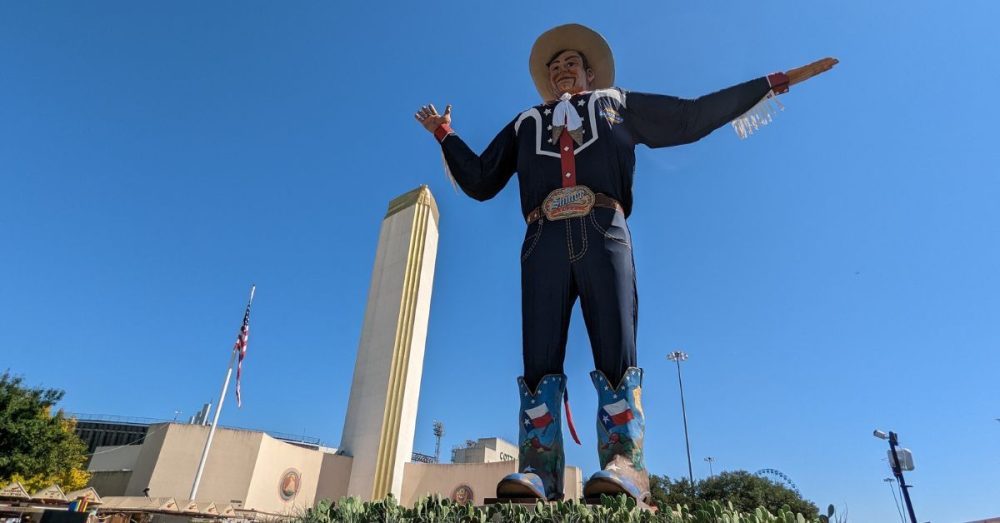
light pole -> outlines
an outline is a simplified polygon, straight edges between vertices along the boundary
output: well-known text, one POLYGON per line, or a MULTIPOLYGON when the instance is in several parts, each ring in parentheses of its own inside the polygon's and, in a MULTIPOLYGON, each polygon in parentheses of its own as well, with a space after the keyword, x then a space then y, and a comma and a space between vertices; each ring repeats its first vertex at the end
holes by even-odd
MULTIPOLYGON (((917 523, 917 520, 908 491, 909 485, 906 484, 903 476, 898 453, 897 452, 898 438, 896 433, 891 431, 887 434, 877 429, 872 433, 875 437, 888 441, 890 449, 889 463, 893 473, 899 485, 907 508, 911 523, 917 523)), ((913 470, 911 464, 907 470, 913 470)), ((909 455, 909 450, 903 450, 909 455)))
POLYGON ((692 486, 694 485, 693 478, 693 470, 691 461, 691 457, 685 404, 681 374, 680 363, 688 359, 688 354, 681 351, 675 351, 668 354, 667 359, 676 363, 677 367, 678 379, 680 390, 680 396, 682 407, 682 414, 684 426, 684 430, 688 464, 689 470, 689 480, 692 486))
POLYGON ((440 447, 441 439, 444 434, 444 427, 443 422, 435 420, 433 423, 433 433, 436 439, 435 456, 435 463, 440 463, 440 447))
POLYGON ((711 456, 709 456, 704 458, 704 461, 708 462, 710 469, 710 478, 713 474, 712 463, 714 462, 715 458, 711 456))

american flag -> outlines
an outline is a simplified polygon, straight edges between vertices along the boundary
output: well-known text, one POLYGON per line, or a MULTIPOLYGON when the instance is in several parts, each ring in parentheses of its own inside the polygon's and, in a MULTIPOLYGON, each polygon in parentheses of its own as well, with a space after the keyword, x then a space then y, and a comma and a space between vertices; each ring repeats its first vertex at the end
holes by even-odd
POLYGON ((249 320, 252 301, 256 286, 252 286, 249 300, 246 309, 242 324, 236 341, 232 350, 238 352, 237 375, 235 392, 238 408, 242 406, 241 397, 241 376, 242 364, 247 352, 249 331, 249 320))

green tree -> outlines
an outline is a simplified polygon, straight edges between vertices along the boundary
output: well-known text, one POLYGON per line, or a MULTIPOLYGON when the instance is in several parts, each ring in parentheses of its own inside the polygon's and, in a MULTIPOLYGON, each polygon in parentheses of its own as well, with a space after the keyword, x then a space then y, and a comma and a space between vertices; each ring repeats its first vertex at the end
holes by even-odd
POLYGON ((698 486, 698 496, 704 500, 730 501, 736 510, 750 511, 759 506, 774 512, 787 505, 792 511, 813 519, 818 518, 818 507, 813 503, 804 499, 794 491, 769 479, 752 474, 746 471, 737 471, 733 472, 724 472, 701 481, 698 486))
POLYGON ((672 481, 666 476, 650 475, 650 490, 655 506, 666 508, 675 508, 679 505, 693 507, 702 501, 697 496, 696 488, 686 478, 672 481))
POLYGON ((735 510, 751 512, 760 506, 772 512, 777 512, 783 507, 788 507, 793 513, 800 513, 808 519, 817 519, 819 515, 817 506, 793 491, 768 479, 754 475, 746 471, 722 472, 721 473, 697 482, 692 486, 687 479, 671 481, 667 476, 651 476, 651 495, 659 507, 674 507, 679 504, 686 505, 693 508, 710 501, 717 501, 723 504, 732 503, 735 510))
POLYGON ((7 370, 0 375, 0 485, 19 480, 31 492, 55 483, 67 490, 75 490, 85 486, 89 476, 83 467, 86 461, 86 446, 74 432, 75 422, 66 418, 60 409, 54 416, 51 412, 55 404, 63 398, 64 392, 56 389, 32 388, 24 386, 22 376, 13 376, 7 370))

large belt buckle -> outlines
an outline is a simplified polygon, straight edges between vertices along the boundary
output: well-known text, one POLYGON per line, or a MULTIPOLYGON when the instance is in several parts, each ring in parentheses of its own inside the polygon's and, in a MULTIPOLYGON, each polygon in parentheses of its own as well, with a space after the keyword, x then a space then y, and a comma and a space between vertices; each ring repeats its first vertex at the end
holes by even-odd
POLYGON ((596 199, 595 194, 586 186, 578 185, 554 190, 546 197, 542 204, 542 210, 548 220, 552 221, 587 215, 594 206, 596 199))

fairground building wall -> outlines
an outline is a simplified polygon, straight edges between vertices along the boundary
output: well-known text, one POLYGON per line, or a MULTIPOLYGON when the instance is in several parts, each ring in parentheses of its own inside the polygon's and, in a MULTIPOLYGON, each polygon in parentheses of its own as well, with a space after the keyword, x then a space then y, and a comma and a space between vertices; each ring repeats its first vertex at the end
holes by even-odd
MULTIPOLYGON (((258 431, 218 428, 204 472, 197 502, 213 502, 218 506, 231 505, 242 512, 276 515, 294 515, 312 507, 322 499, 337 499, 349 495, 348 483, 352 475, 353 457, 337 454, 337 449, 288 443, 258 431)), ((150 424, 147 437, 141 444, 118 447, 97 447, 88 469, 92 472, 91 485, 105 498, 120 496, 187 499, 209 428, 207 426, 172 423, 150 424)), ((468 456, 482 456, 483 461, 445 464, 402 462, 400 503, 409 506, 419 499, 432 494, 482 505, 485 498, 494 497, 496 484, 501 478, 517 469, 517 460, 499 459, 499 454, 479 451, 470 446, 468 456)), ((576 467, 566 467, 566 498, 579 498, 582 494, 582 471, 576 467)), ((515 448, 508 442, 495 438, 485 438, 478 441, 494 447, 515 448)), ((480 451, 492 450, 484 446, 480 451)))

